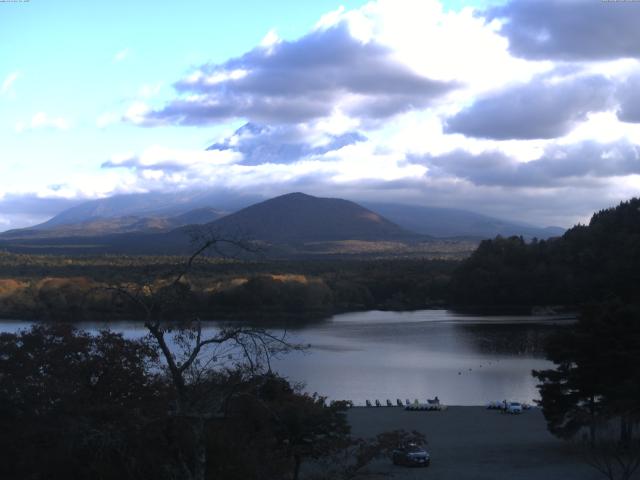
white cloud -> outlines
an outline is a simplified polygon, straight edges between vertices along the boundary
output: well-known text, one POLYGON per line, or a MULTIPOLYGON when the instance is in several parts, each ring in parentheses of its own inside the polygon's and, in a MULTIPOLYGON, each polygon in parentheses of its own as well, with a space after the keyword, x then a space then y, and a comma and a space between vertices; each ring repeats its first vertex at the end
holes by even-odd
MULTIPOLYGON (((550 218, 560 218, 552 203, 573 197, 573 210, 591 208, 594 203, 585 201, 591 188, 597 197, 619 199, 622 193, 638 183, 628 177, 601 179, 584 178, 584 186, 553 184, 551 176, 540 175, 540 184, 533 186, 512 185, 496 187, 476 184, 453 174, 445 178, 430 176, 429 166, 412 164, 406 158, 423 155, 446 158, 460 152, 473 159, 502 154, 505 168, 527 171, 534 167, 517 167, 541 159, 547 151, 588 148, 588 142, 640 144, 640 124, 620 122, 616 115, 615 85, 640 71, 640 63, 637 59, 611 58, 565 64, 550 58, 517 58, 510 50, 509 40, 503 35, 503 20, 483 18, 481 10, 466 8, 461 11, 445 10, 439 0, 376 0, 354 10, 342 7, 323 16, 308 35, 294 40, 282 40, 271 30, 257 47, 243 55, 220 64, 204 64, 177 82, 177 98, 162 110, 143 102, 133 103, 125 116, 128 121, 142 125, 203 125, 247 118, 250 126, 263 125, 250 139, 233 136, 217 146, 239 154, 242 159, 223 165, 207 165, 196 163, 184 168, 143 168, 137 178, 146 185, 199 184, 205 183, 255 190, 292 189, 302 185, 312 189, 349 191, 356 198, 375 185, 388 200, 401 199, 441 204, 471 201, 467 208, 481 208, 483 194, 494 212, 529 205, 540 220, 545 209, 550 218), (492 99, 503 99, 481 123, 493 122, 495 134, 473 137, 442 128, 450 118, 492 99), (538 134, 546 111, 556 109, 573 98, 574 104, 558 127, 538 134), (601 81, 603 100, 592 108, 587 108, 590 96, 580 97, 577 87, 592 77, 601 81), (447 86, 425 102, 425 92, 411 93, 409 78, 441 82, 447 86), (337 143, 326 150, 315 148, 329 143, 339 135, 363 135, 358 141, 337 143), (542 86, 548 91, 547 104, 536 102, 542 86), (500 129, 520 128, 510 136, 500 129), (534 204, 537 197, 545 199, 539 207, 534 204), (509 109, 523 114, 507 116, 509 109)), ((507 174, 499 163, 495 165, 496 175, 507 174)), ((558 168, 551 157, 542 167, 558 168)), ((610 161, 605 154, 599 161, 610 161)))
POLYGON ((585 141, 593 140, 604 143, 612 142, 627 139, 632 142, 640 145, 640 124, 636 123, 625 123, 618 120, 616 113, 612 111, 607 112, 593 113, 587 119, 587 120, 574 129, 571 133, 556 142, 560 144, 575 143, 585 141))
POLYGON ((122 167, 135 169, 148 175, 150 171, 163 172, 161 171, 176 172, 190 170, 195 170, 203 174, 217 167, 227 165, 238 161, 241 157, 238 153, 228 150, 224 151, 216 150, 209 151, 195 150, 174 149, 158 145, 153 145, 144 150, 139 156, 130 152, 113 156, 110 160, 103 163, 103 168, 115 168, 122 167))
POLYGON ((466 88, 452 93, 461 98, 517 81, 524 81, 536 74, 552 68, 553 62, 531 62, 513 57, 508 51, 508 41, 497 33, 499 22, 488 24, 482 18, 474 15, 474 10, 467 8, 460 12, 446 11, 438 0, 380 0, 369 3, 359 10, 339 11, 324 19, 321 24, 323 28, 344 21, 348 22, 353 33, 365 40, 371 38, 390 47, 401 61, 423 75, 437 80, 462 82, 466 88))
POLYGON ((277 33, 274 29, 271 29, 263 38, 260 43, 260 45, 264 48, 269 49, 279 42, 281 40, 280 39, 277 33))
POLYGON ((22 75, 18 71, 9 73, 2 83, 0 87, 0 95, 5 95, 9 94, 12 90, 12 88, 17 79, 22 75))
POLYGON ((28 122, 22 121, 17 122, 15 128, 16 132, 20 133, 25 131, 39 129, 68 130, 70 127, 70 123, 62 117, 51 117, 44 112, 37 112, 28 122))
POLYGON ((213 186, 236 189, 261 189, 276 185, 283 186, 304 183, 309 185, 330 183, 347 184, 368 181, 377 182, 407 180, 424 175, 427 170, 424 166, 407 162, 402 154, 390 151, 380 151, 375 144, 361 142, 345 146, 324 154, 311 156, 289 165, 281 163, 263 163, 255 165, 241 164, 242 154, 228 150, 195 151, 174 149, 157 145, 147 148, 139 155, 129 152, 114 156, 103 164, 103 168, 128 168, 130 173, 137 176, 137 184, 146 189, 161 189, 181 187, 213 186))
POLYGON ((137 125, 142 125, 148 123, 146 116, 152 109, 144 102, 140 101, 135 101, 137 102, 132 103, 125 113, 123 119, 137 125))
MULTIPOLYGON (((593 168, 571 185, 560 185, 549 176, 540 174, 536 185, 480 185, 453 171, 455 154, 468 160, 468 168, 493 155, 495 175, 508 175, 506 168, 525 173, 536 167, 551 173, 557 167, 555 155, 540 163, 546 152, 581 151, 591 142, 640 145, 640 122, 635 123, 635 88, 640 69, 639 58, 617 58, 615 52, 626 52, 627 41, 604 56, 595 42, 589 52, 573 52, 570 62, 558 61, 558 53, 516 56, 506 34, 517 40, 517 32, 498 16, 490 18, 479 9, 446 10, 438 0, 372 0, 359 9, 340 8, 323 16, 311 30, 300 38, 284 40, 273 29, 246 54, 213 64, 200 59, 199 66, 175 81, 175 97, 164 104, 163 83, 142 85, 122 115, 106 111, 95 120, 99 129, 121 120, 139 126, 212 126, 218 130, 248 124, 214 144, 211 151, 181 150, 159 145, 110 158, 104 165, 108 188, 138 190, 207 186, 244 189, 265 194, 307 189, 313 192, 385 201, 397 200, 463 207, 525 219, 568 219, 588 212, 600 198, 604 205, 639 191, 640 175, 592 178, 593 168), (480 126, 493 125, 491 135, 475 133, 468 128, 445 129, 448 120, 474 110, 480 126), (451 162, 447 177, 434 175, 433 165, 410 162, 414 156, 435 157, 451 162), (590 77, 600 79, 603 100, 587 109, 595 96, 589 91, 582 96, 576 87, 590 77), (626 80, 630 92, 622 99, 620 85, 626 80), (625 108, 627 123, 621 122, 620 108, 625 108), (554 112, 564 105, 564 117, 554 112), (518 131, 509 135, 504 131, 516 127, 518 131), (548 130, 534 134, 544 125, 548 130)), ((68 129, 68 121, 40 114, 15 126, 18 131, 41 127, 68 129)), ((565 49, 573 46, 570 29, 552 31, 565 49)), ((535 25, 563 25, 563 19, 535 15, 535 25)), ((117 53, 113 62, 122 61, 132 53, 128 48, 117 53)), ((534 1, 510 0, 515 7, 536 6, 534 1)), ((18 76, 5 79, 1 92, 9 91, 18 76)), ((614 162, 605 152, 593 162, 614 162)), ((539 0, 545 4, 561 5, 561 0, 539 0)), ((78 193, 70 180, 67 194, 78 193)), ((634 149, 620 149, 620 157, 634 149)), ((106 194, 93 185, 89 190, 106 194)), ((487 174, 480 166, 477 175, 487 174)), ((577 8, 572 15, 584 15, 577 8)))

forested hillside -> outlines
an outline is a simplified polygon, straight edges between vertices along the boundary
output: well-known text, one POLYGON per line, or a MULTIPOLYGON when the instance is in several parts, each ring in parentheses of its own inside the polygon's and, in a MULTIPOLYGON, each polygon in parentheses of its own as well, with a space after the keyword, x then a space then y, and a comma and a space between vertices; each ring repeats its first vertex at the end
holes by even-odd
POLYGON ((541 305, 576 305, 615 298, 628 302, 636 301, 640 287, 640 198, 634 198, 613 208, 602 210, 593 215, 588 225, 578 225, 569 230, 561 237, 555 239, 526 242, 520 237, 498 238, 483 241, 475 252, 455 270, 451 283, 451 300, 458 305, 500 305, 504 306, 541 305))
MULTIPOLYGON (((298 319, 327 316, 333 313, 376 308, 398 310, 431 307, 444 304, 449 279, 456 262, 451 261, 416 259, 333 261, 243 261, 203 258, 192 266, 189 276, 181 283, 180 300, 165 308, 164 315, 170 319, 191 318, 196 315, 206 319, 234 318, 262 320, 268 318, 288 316, 298 319)), ((0 253, 0 318, 45 319, 73 321, 91 319, 139 318, 142 312, 124 296, 109 288, 114 285, 126 285, 127 290, 135 292, 146 286, 161 297, 167 292, 169 282, 186 261, 183 257, 129 257, 121 256, 75 257, 20 255, 0 253)))

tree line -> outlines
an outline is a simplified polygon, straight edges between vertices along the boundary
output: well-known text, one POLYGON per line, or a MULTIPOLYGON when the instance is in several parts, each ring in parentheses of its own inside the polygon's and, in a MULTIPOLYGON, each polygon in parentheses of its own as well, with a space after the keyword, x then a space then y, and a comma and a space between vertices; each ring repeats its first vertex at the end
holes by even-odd
POLYGON ((578 314, 576 324, 560 329, 551 337, 546 347, 546 357, 554 363, 555 368, 532 372, 540 382, 541 405, 550 432, 579 446, 583 451, 585 460, 609 479, 630 479, 640 466, 640 329, 640 199, 634 198, 615 207, 594 213, 588 225, 577 225, 556 239, 525 242, 521 237, 499 238, 483 241, 475 252, 454 271, 451 281, 451 300, 455 305, 479 307, 528 308, 537 305, 555 305, 568 307, 578 314))
POLYGON ((559 437, 571 441, 583 451, 585 461, 609 479, 631 479, 640 466, 640 329, 640 199, 634 198, 615 207, 594 213, 588 225, 579 225, 567 231, 562 237, 545 241, 525 242, 521 237, 499 238, 483 241, 475 252, 455 270, 451 282, 452 300, 459 305, 512 307, 516 306, 553 305, 569 306, 579 314, 576 323, 553 334, 546 347, 546 357, 554 363, 555 368, 532 372, 540 382, 541 406, 550 432, 559 437))
MULTIPOLYGON (((308 318, 324 317, 339 312, 367 309, 410 309, 423 308, 444 304, 450 274, 455 262, 428 260, 389 260, 346 262, 225 262, 204 258, 194 265, 189 277, 181 283, 188 301, 175 303, 164 312, 168 318, 189 318, 197 315, 206 319, 234 318, 257 319, 277 317, 308 318)), ((140 314, 136 305, 109 289, 109 285, 122 284, 133 290, 148 285, 157 290, 166 288, 179 264, 178 258, 144 264, 143 259, 134 258, 129 270, 125 259, 77 259, 79 265, 60 263, 47 266, 49 258, 34 257, 26 272, 13 263, 15 256, 5 254, 3 269, 11 278, 0 279, 0 317, 11 318, 75 321, 87 319, 104 319, 135 318, 140 314), (111 261, 115 264, 113 273, 109 271, 111 261)))
POLYGON ((603 210, 593 215, 588 225, 577 225, 558 238, 526 242, 522 237, 498 238, 482 241, 477 250, 454 271, 450 285, 451 301, 454 305, 479 306, 485 305, 508 306, 559 305, 578 306, 585 303, 617 298, 625 302, 635 302, 640 285, 640 199, 634 198, 613 208, 603 210))

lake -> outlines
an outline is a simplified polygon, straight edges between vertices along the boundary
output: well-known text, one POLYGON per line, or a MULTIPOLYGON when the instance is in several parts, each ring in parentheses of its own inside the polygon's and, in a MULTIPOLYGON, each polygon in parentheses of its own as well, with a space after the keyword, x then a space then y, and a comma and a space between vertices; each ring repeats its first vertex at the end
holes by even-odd
MULTIPOLYGON (((371 311, 336 315, 324 321, 304 325, 287 331, 290 342, 311 345, 305 352, 295 352, 274 360, 274 369, 294 382, 304 382, 306 391, 319 393, 333 399, 348 399, 363 405, 366 399, 384 401, 388 398, 395 402, 396 398, 424 401, 437 395, 443 403, 451 405, 483 405, 489 401, 505 399, 530 402, 539 397, 531 370, 553 367, 544 357, 543 340, 560 325, 566 325, 574 321, 566 316, 487 316, 460 314, 445 310, 424 310, 409 312, 393 312, 371 311)), ((146 333, 141 322, 111 322, 110 328, 130 338, 140 337, 146 333)), ((0 322, 0 331, 16 331, 29 323, 5 320, 0 322)), ((103 323, 83 322, 77 327, 94 331, 108 325, 103 323)), ((219 324, 211 322, 206 328, 212 330, 219 324)), ((274 332, 282 332, 283 328, 274 328, 274 332)))

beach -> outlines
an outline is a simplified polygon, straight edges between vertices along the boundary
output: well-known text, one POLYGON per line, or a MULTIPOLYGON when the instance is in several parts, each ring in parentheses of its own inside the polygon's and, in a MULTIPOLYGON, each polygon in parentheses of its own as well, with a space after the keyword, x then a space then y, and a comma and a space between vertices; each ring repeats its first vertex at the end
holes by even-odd
POLYGON ((518 415, 505 414, 482 407, 451 407, 441 412, 407 411, 399 407, 356 407, 349 410, 348 415, 354 436, 371 437, 381 432, 400 429, 419 431, 426 436, 428 443, 427 447, 432 459, 431 466, 426 468, 411 468, 395 466, 387 459, 377 461, 369 467, 370 479, 385 478, 391 474, 396 479, 481 480, 594 480, 605 478, 593 468, 587 465, 579 452, 571 445, 552 436, 547 430, 545 421, 541 411, 535 407, 518 415))

